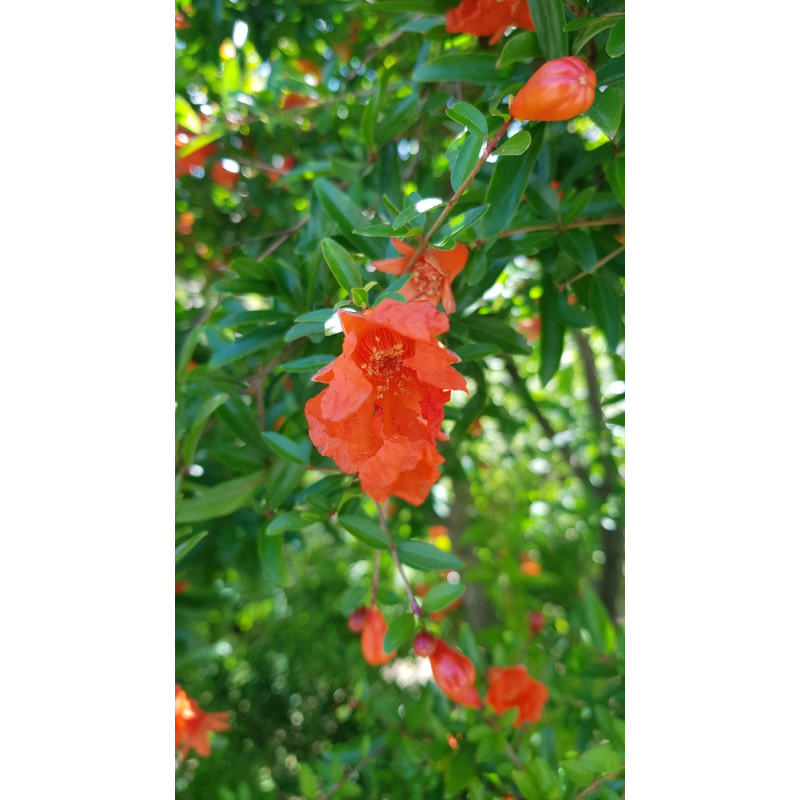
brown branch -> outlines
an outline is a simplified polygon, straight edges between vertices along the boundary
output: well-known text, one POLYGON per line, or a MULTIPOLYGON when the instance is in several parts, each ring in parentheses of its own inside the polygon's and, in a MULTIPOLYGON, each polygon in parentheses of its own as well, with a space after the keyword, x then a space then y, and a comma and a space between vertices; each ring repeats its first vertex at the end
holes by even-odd
MULTIPOLYGON (((595 220, 583 219, 564 225, 559 222, 547 224, 526 227, 503 232, 498 235, 498 238, 506 238, 514 235, 523 233, 554 230, 560 232, 576 228, 620 225, 625 226, 625 219, 624 215, 617 215, 595 220)), ((488 240, 481 240, 475 244, 481 244, 488 240)))
POLYGON ((301 228, 308 220, 308 218, 303 218, 296 223, 291 227, 258 235, 250 238, 241 240, 227 245, 229 247, 238 247, 266 239, 273 238, 293 233, 301 228))
POLYGON ((383 506, 376 501, 375 503, 377 510, 380 524, 389 539, 390 545, 389 549, 407 593, 412 613, 422 620, 423 613, 415 598, 409 582, 404 570, 386 520, 385 512, 383 506))
POLYGON ((303 219, 277 239, 277 240, 270 245, 258 256, 257 260, 261 261, 277 249, 290 238, 292 234, 304 226, 308 222, 310 218, 303 218, 303 219))
POLYGON ((590 275, 596 272, 607 263, 625 250, 625 245, 623 244, 603 258, 597 261, 593 269, 584 271, 564 282, 556 286, 557 291, 562 291, 568 285, 577 281, 583 277, 590 275))
POLYGON ((598 788, 603 783, 613 779, 626 769, 624 763, 619 769, 604 775, 597 779, 582 791, 578 794, 571 800, 580 800, 598 788))
POLYGON ((484 153, 448 202, 440 215, 434 223, 431 228, 421 241, 415 252, 408 262, 404 271, 405 273, 412 269, 420 256, 428 246, 434 233, 439 229, 462 195, 492 153, 502 137, 513 122, 513 117, 505 121, 492 139, 488 143, 484 153))

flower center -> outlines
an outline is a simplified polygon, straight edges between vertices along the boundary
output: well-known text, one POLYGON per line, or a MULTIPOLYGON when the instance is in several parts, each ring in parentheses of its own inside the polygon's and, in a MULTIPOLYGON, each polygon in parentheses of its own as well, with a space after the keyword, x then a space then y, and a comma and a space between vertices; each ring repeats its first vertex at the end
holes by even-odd
POLYGON ((407 352, 407 343, 401 336, 387 329, 379 329, 365 336, 360 343, 356 353, 361 369, 374 385, 377 399, 382 399, 385 393, 391 388, 394 394, 408 394, 410 390, 404 385, 411 379, 408 374, 397 374, 402 370, 407 352))
POLYGON ((428 297, 440 297, 444 275, 437 259, 430 255, 424 255, 417 262, 414 268, 413 273, 414 279, 422 294, 428 297))

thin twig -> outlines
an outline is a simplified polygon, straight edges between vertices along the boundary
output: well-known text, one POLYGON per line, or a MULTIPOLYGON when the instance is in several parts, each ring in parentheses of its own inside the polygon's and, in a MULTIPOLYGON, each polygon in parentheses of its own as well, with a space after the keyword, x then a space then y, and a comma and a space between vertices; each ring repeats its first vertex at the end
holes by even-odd
POLYGON ((310 218, 304 218, 289 231, 285 233, 268 247, 258 256, 257 260, 261 261, 277 249, 291 237, 291 235, 301 228, 308 222, 310 218))
POLYGON ((303 218, 293 225, 291 227, 258 235, 250 238, 241 240, 230 244, 228 247, 238 247, 266 239, 273 238, 293 233, 301 228, 308 220, 308 218, 303 218))
POLYGON ((380 550, 376 550, 372 587, 371 601, 371 605, 375 605, 379 583, 380 571, 380 550))
POLYGON ((385 512, 383 506, 376 501, 376 506, 380 524, 389 539, 390 545, 389 549, 397 567, 398 572, 405 587, 412 613, 421 619, 423 617, 423 613, 415 598, 399 557, 398 553, 386 520, 385 512))
POLYGON ((347 778, 343 778, 322 795, 320 796, 319 800, 328 800, 346 783, 350 781, 350 776, 359 773, 362 768, 377 757, 377 756, 386 746, 384 741, 372 752, 363 757, 350 772, 347 778))
POLYGON ((625 245, 623 244, 603 258, 597 261, 593 269, 584 271, 555 287, 559 291, 563 290, 567 286, 579 280, 583 277, 590 275, 598 271, 603 266, 625 250, 625 245))
POLYGON ((580 800, 595 790, 603 783, 613 779, 626 769, 624 762, 618 770, 605 774, 597 779, 572 799, 575 800, 580 800))
POLYGON ((493 138, 488 143, 485 150, 473 168, 448 202, 440 215, 420 243, 412 257, 408 261, 404 273, 412 269, 420 256, 428 246, 434 234, 442 225, 466 189, 480 170, 514 120, 511 116, 500 128, 493 138))

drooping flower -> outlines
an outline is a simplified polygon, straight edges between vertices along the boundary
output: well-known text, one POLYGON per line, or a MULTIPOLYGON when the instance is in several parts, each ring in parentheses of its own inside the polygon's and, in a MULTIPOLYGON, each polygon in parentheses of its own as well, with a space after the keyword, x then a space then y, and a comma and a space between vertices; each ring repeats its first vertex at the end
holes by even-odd
MULTIPOLYGON (((459 243, 451 250, 426 249, 420 256, 411 270, 411 279, 399 290, 403 297, 410 302, 421 298, 429 300, 435 305, 441 300, 446 313, 451 314, 455 312, 456 306, 452 290, 452 281, 463 269, 468 259, 469 250, 464 244, 459 243)), ((401 257, 378 260, 371 263, 374 268, 387 274, 398 275, 405 274, 410 260, 417 248, 397 238, 392 238, 392 244, 402 255, 401 257)))
POLYGON ((517 708, 519 712, 513 726, 519 728, 524 722, 536 722, 540 719, 543 708, 548 699, 547 687, 542 683, 532 678, 523 664, 510 667, 491 667, 488 672, 489 688, 486 698, 487 702, 497 714, 502 714, 513 708, 517 708))
POLYGON ((195 700, 187 695, 180 685, 176 685, 175 689, 176 709, 176 752, 180 746, 182 756, 186 757, 191 747, 201 756, 208 756, 210 752, 210 740, 209 733, 213 731, 221 732, 229 729, 230 712, 207 713, 201 709, 195 700))
POLYGON ((310 438, 321 454, 331 457, 345 473, 358 473, 365 492, 381 503, 392 494, 417 505, 422 503, 439 476, 438 464, 443 462, 434 445, 435 439, 443 437, 441 425, 451 389, 466 390, 466 383, 451 365, 460 359, 434 338, 449 329, 448 318, 429 302, 406 304, 390 299, 363 313, 338 312, 345 335, 342 354, 313 376, 313 380, 329 384, 326 389, 307 403, 305 408, 310 438))
POLYGON ((389 653, 384 652, 384 639, 388 626, 381 611, 374 606, 367 608, 365 620, 361 633, 361 645, 362 653, 367 663, 373 666, 381 666, 394 658, 396 651, 389 653))
POLYGON ((500 40, 508 27, 514 26, 533 31, 535 27, 526 0, 463 0, 460 4, 446 12, 446 29, 448 33, 465 33, 476 36, 491 36, 490 45, 500 40))
POLYGON ((482 701, 474 684, 476 676, 476 671, 473 663, 467 656, 451 647, 442 639, 437 638, 435 650, 429 656, 434 679, 445 695, 455 702, 473 708, 482 708, 482 701))
POLYGON ((509 110, 512 117, 523 120, 554 121, 568 120, 585 112, 593 105, 597 81, 595 73, 580 58, 569 56, 548 61, 537 70, 512 100, 509 110))

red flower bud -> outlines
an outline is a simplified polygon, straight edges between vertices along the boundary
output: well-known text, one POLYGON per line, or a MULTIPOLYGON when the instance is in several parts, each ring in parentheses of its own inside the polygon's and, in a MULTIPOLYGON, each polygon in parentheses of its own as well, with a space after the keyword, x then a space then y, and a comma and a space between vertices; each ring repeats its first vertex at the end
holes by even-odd
POLYGON ((529 625, 532 635, 535 636, 539 634, 545 625, 545 618, 542 612, 538 611, 532 611, 529 616, 529 625))
POLYGON ((381 611, 372 605, 366 611, 366 616, 361 634, 361 645, 362 653, 367 663, 373 666, 379 666, 388 662, 395 656, 396 650, 389 654, 385 653, 383 647, 384 639, 388 626, 381 611))
POLYGON ((427 631, 420 631, 414 638, 413 643, 413 647, 416 654, 421 657, 430 657, 436 649, 437 643, 436 637, 427 631))
POLYGON ((510 116, 523 120, 556 121, 567 120, 586 112, 594 102, 597 81, 595 73, 582 61, 575 57, 569 56, 548 61, 538 70, 532 76, 514 98, 510 106, 510 116))
POLYGON ((482 701, 474 685, 476 674, 474 665, 468 657, 451 647, 443 640, 435 638, 436 647, 430 658, 434 679, 440 688, 451 700, 469 707, 478 708, 482 707, 482 701))
POLYGON ((356 609, 351 615, 348 620, 348 627, 354 634, 362 631, 366 620, 367 608, 362 606, 356 609))

